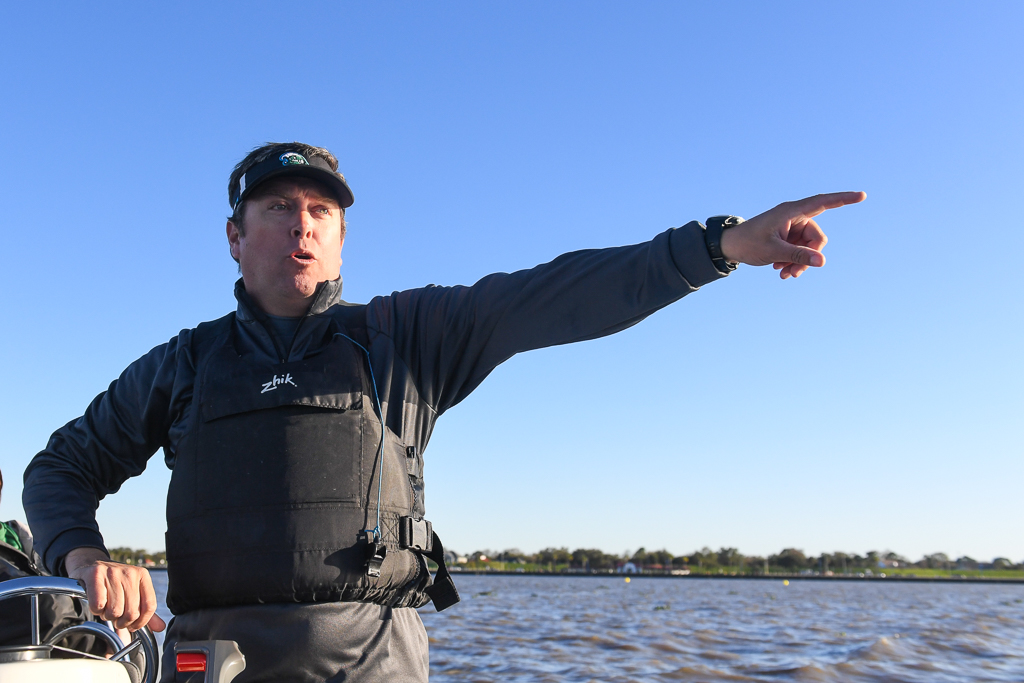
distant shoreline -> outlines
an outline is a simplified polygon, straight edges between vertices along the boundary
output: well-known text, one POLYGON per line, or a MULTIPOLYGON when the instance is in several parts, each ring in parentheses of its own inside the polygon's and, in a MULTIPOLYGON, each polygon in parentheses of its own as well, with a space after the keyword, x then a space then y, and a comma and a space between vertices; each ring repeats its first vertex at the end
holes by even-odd
POLYGON ((528 572, 475 570, 462 570, 451 573, 456 578, 461 575, 486 576, 578 577, 599 578, 643 578, 685 580, 699 579, 754 580, 766 581, 773 580, 808 581, 868 581, 872 582, 957 583, 1010 584, 1024 585, 1024 578, 949 577, 916 577, 896 575, 883 577, 879 576, 834 575, 830 576, 814 575, 786 574, 781 573, 765 575, 696 574, 680 575, 645 573, 628 574, 614 573, 528 572))
MULTIPOLYGON (((898 575, 880 576, 834 575, 830 576, 775 573, 767 575, 694 574, 680 575, 645 573, 551 572, 522 572, 498 570, 457 570, 451 572, 454 577, 467 575, 482 576, 578 577, 597 578, 642 578, 686 580, 708 580, 712 579, 769 581, 776 580, 807 581, 832 581, 928 583, 969 583, 992 584, 1011 584, 1024 585, 1024 578, 1015 578, 951 576, 912 576, 898 575)), ((167 572, 167 567, 149 567, 149 571, 167 572)))

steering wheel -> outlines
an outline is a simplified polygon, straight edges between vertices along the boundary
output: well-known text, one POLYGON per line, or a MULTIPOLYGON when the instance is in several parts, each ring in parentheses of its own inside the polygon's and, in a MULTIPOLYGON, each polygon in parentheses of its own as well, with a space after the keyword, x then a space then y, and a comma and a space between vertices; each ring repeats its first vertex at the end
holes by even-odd
MULTIPOLYGON (((29 576, 0 582, 0 600, 28 596, 30 600, 30 626, 31 642, 33 646, 46 645, 53 646, 65 637, 75 634, 91 634, 105 642, 113 653, 108 661, 127 662, 130 655, 138 649, 142 650, 145 674, 143 681, 147 683, 155 683, 159 664, 159 656, 155 638, 148 627, 134 632, 131 642, 127 646, 123 643, 109 622, 88 621, 65 628, 52 635, 45 643, 41 641, 39 630, 39 595, 65 595, 87 603, 87 594, 79 583, 71 579, 57 577, 29 576)), ((64 652, 79 654, 83 657, 92 658, 96 656, 61 647, 64 652)), ((89 614, 87 605, 84 613, 89 614)))

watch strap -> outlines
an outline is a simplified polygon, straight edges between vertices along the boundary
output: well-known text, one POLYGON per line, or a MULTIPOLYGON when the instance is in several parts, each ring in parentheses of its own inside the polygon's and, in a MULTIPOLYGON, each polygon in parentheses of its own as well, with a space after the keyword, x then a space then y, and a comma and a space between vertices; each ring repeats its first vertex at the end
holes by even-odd
POLYGON ((737 268, 738 263, 726 259, 721 249, 721 241, 724 230, 742 223, 743 219, 737 216, 725 215, 709 217, 706 222, 705 233, 705 243, 712 261, 716 268, 723 274, 729 274, 737 268))

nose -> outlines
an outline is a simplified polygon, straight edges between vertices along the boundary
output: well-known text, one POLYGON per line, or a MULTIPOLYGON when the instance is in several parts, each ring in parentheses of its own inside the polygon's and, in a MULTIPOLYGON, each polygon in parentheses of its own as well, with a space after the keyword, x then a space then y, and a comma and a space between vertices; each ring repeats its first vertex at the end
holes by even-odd
POLYGON ((299 220, 297 224, 292 228, 291 233, 293 237, 303 239, 311 239, 315 222, 309 212, 304 210, 299 212, 298 216, 299 220))

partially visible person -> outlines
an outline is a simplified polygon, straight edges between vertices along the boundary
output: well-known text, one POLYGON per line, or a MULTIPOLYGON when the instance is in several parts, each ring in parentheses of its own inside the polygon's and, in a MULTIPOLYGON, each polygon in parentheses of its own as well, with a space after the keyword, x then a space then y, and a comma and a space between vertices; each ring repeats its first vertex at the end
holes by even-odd
MULTIPOLYGON (((27 526, 16 520, 0 522, 0 582, 28 576, 49 576, 40 557, 35 551, 31 532, 27 526)), ((53 595, 42 595, 39 600, 39 620, 41 641, 45 642, 56 633, 70 626, 82 623, 92 618, 84 604, 67 596, 53 595)), ((31 644, 30 621, 30 604, 28 596, 0 601, 0 647, 31 644)), ((77 634, 64 639, 61 646, 87 653, 102 655, 107 652, 105 643, 97 642, 94 636, 77 634)), ((0 471, 0 496, 2 496, 3 478, 0 471)), ((59 658, 63 653, 58 650, 53 654, 59 658)))
MULTIPOLYGON (((32 539, 31 534, 27 527, 16 520, 11 520, 6 522, 0 522, 0 547, 9 547, 26 555, 30 555, 32 551, 32 539), (27 551, 26 548, 26 543, 22 541, 23 536, 26 540, 27 544, 27 551)), ((0 471, 0 495, 2 495, 3 479, 0 471)))
MULTIPOLYGON (((34 551, 33 538, 28 526, 16 520, 10 520, 5 522, 0 522, 0 581, 27 575, 49 575, 43 567, 41 559, 34 551)), ((0 471, 0 497, 2 499, 3 477, 0 471)), ((0 608, 5 607, 5 602, 0 602, 0 608)))

